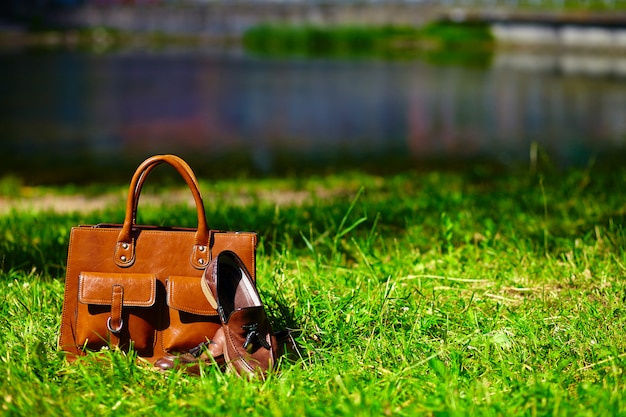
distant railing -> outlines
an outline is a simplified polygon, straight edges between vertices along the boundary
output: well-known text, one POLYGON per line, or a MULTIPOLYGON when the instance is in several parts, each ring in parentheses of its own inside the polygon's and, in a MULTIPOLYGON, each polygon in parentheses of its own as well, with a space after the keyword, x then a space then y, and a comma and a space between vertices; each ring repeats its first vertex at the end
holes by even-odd
MULTIPOLYGON (((239 3, 283 3, 306 4, 364 4, 418 4, 448 6, 499 7, 504 7, 516 9, 523 8, 544 9, 549 10, 560 9, 583 10, 605 10, 626 9, 626 0, 83 0, 82 3, 89 4, 192 4, 239 3)), ((52 0, 52 2, 72 4, 81 3, 81 0, 52 0)))
MULTIPOLYGON (((239 36, 249 28, 261 24, 355 25, 385 26, 389 25, 418 27, 443 18, 461 21, 476 21, 494 24, 539 24, 556 27, 569 25, 590 26, 623 30, 626 25, 626 0, 41 0, 25 2, 21 0, 0 0, 0 20, 5 15, 22 22, 49 22, 51 27, 105 27, 133 32, 187 33, 202 34, 210 37, 223 36, 239 36)), ((618 37, 622 45, 621 31, 618 37)), ((509 30, 507 36, 512 36, 509 30)))

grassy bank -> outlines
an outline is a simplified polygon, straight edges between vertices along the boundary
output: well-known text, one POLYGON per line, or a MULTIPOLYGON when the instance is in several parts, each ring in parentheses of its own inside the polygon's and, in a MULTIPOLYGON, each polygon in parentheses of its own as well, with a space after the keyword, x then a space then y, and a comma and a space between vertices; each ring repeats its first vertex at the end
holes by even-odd
POLYGON ((276 56, 331 57, 368 57, 399 58, 416 57, 437 59, 444 50, 449 59, 464 60, 475 60, 480 56, 484 60, 489 55, 493 40, 488 24, 470 23, 434 22, 421 27, 377 26, 316 26, 260 25, 247 30, 243 37, 243 45, 247 51, 259 54, 276 56))
MULTIPOLYGON (((208 369, 201 379, 175 373, 165 376, 118 352, 98 352, 73 365, 65 363, 55 346, 62 300, 63 274, 69 228, 78 223, 122 220, 123 190, 115 187, 101 191, 113 197, 101 211, 36 211, 26 206, 0 214, 2 269, 0 274, 1 302, 0 387, 0 408, 5 415, 181 415, 443 415, 622 415, 626 412, 624 312, 626 248, 624 191, 626 168, 608 172, 593 168, 559 172, 498 171, 479 167, 462 171, 409 172, 385 177, 351 173, 305 179, 271 179, 201 183, 211 226, 259 232, 258 274, 261 293, 276 323, 297 328, 304 353, 300 364, 286 364, 266 382, 249 382, 208 369)), ((193 226, 195 213, 186 206, 147 199, 139 212, 142 222, 193 226)), ((161 194, 173 202, 179 190, 170 188, 161 194)))

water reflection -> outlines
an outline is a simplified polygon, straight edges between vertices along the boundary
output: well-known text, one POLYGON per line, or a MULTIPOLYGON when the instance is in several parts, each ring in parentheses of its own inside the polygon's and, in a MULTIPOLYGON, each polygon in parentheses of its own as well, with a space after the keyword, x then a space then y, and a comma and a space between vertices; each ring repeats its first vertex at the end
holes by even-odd
POLYGON ((626 84, 622 71, 592 75, 571 70, 572 63, 532 59, 521 55, 498 55, 490 69, 431 66, 422 62, 257 59, 234 54, 186 52, 91 54, 68 52, 37 54, 22 52, 0 54, 0 148, 3 161, 0 176, 13 173, 38 181, 71 181, 80 179, 80 170, 68 169, 80 159, 96 166, 118 158, 136 162, 148 154, 170 152, 204 158, 208 166, 226 155, 247 154, 235 165, 223 167, 225 175, 236 175, 239 171, 273 173, 281 165, 297 172, 306 161, 342 163, 372 157, 410 162, 430 158, 496 158, 502 161, 525 161, 532 141, 540 143, 560 164, 585 163, 593 153, 610 152, 623 146, 626 139, 626 84))

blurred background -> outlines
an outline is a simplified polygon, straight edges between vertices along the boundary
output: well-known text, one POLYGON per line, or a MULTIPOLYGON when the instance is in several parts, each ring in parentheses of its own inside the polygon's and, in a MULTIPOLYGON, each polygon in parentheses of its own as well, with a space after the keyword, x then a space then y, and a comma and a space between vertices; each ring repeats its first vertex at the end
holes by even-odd
POLYGON ((190 0, 4 0, 0 7, 0 178, 17 178, 27 184, 48 184, 128 181, 132 169, 150 154, 175 153, 187 159, 199 175, 211 178, 241 176, 308 175, 355 169, 385 174, 407 169, 480 163, 531 167, 540 158, 560 169, 588 165, 591 161, 611 168, 626 156, 626 0, 448 0, 444 1, 190 0))

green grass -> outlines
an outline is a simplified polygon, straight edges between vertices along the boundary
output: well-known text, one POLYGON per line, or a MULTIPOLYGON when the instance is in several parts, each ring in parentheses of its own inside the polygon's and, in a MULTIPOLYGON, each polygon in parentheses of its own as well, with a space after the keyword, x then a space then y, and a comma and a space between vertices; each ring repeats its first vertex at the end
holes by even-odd
MULTIPOLYGON (((207 205, 207 216, 212 227, 256 230, 260 236, 257 270, 261 294, 277 326, 288 325, 298 329, 304 357, 295 365, 286 363, 266 381, 247 381, 207 369, 201 378, 175 373, 162 375, 129 355, 113 352, 95 353, 73 364, 67 364, 55 347, 63 293, 63 273, 69 228, 76 223, 122 220, 122 202, 99 212, 62 214, 52 212, 10 211, 0 215, 0 244, 2 268, 0 275, 0 413, 7 415, 408 415, 528 415, 575 416, 626 415, 625 387, 626 348, 624 302, 626 296, 625 167, 607 171, 594 166, 563 172, 541 169, 534 172, 478 166, 472 169, 407 172, 383 177, 356 172, 309 178, 224 180, 201 184, 207 205)), ((144 223, 194 225, 194 211, 182 206, 144 204, 139 211, 144 223)))

